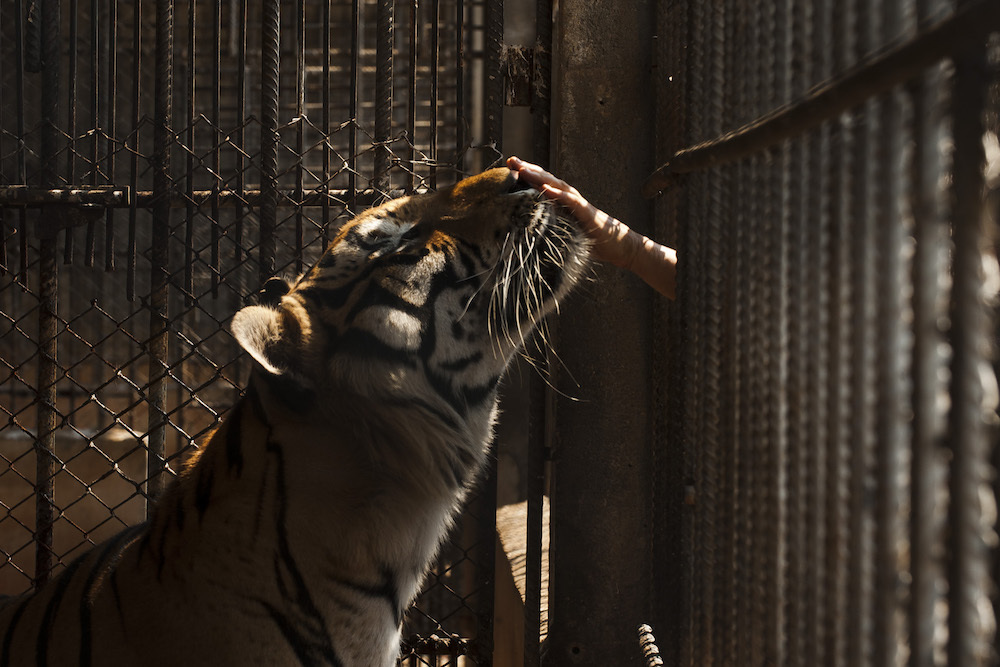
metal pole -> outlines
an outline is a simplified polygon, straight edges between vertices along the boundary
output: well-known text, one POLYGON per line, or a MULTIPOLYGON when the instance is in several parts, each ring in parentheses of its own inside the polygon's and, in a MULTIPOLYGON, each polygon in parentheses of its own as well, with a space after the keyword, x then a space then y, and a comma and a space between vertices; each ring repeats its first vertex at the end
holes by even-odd
POLYGON ((174 26, 174 0, 156 0, 156 40, 155 55, 153 184, 154 190, 152 246, 150 250, 150 333, 147 351, 149 372, 147 447, 147 517, 150 509, 149 500, 156 497, 164 488, 165 450, 167 416, 166 412, 167 392, 169 310, 168 305, 169 271, 170 211, 168 193, 172 186, 170 170, 170 155, 171 145, 174 26))
POLYGON ((394 26, 394 0, 378 0, 376 21, 377 21, 375 104, 375 137, 376 143, 374 169, 374 187, 388 196, 390 188, 390 171, 392 154, 389 145, 392 121, 393 89, 393 48, 394 26))
MULTIPOLYGON (((58 262, 55 236, 60 222, 53 210, 42 211, 39 218, 40 253, 39 262, 40 284, 38 394, 35 495, 36 499, 36 515, 35 538, 36 551, 34 584, 39 586, 48 580, 55 558, 53 547, 53 526, 57 513, 55 502, 55 478, 57 463, 55 453, 58 412, 57 406, 58 352, 57 338, 58 326, 58 262)), ((42 13, 42 70, 41 111, 43 124, 41 142, 42 186, 55 187, 59 184, 56 168, 59 136, 58 124, 60 81, 60 4, 58 0, 44 0, 41 7, 42 13)))
POLYGON ((261 180, 260 237, 258 243, 259 279, 260 285, 273 275, 275 268, 275 230, 277 218, 277 162, 278 128, 280 34, 280 0, 267 0, 263 6, 262 22, 261 107, 261 180))

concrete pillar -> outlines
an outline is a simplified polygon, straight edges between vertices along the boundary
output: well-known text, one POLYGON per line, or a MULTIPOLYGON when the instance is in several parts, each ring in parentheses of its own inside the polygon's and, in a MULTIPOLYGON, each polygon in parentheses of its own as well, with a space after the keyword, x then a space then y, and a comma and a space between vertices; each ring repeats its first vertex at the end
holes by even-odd
MULTIPOLYGON (((612 267, 598 266, 592 282, 584 285, 562 310, 558 319, 561 393, 578 400, 559 397, 556 412, 556 442, 552 464, 550 628, 546 665, 642 665, 635 628, 648 618, 651 602, 651 549, 649 536, 651 484, 649 461, 652 415, 650 362, 653 300, 662 298, 635 277, 612 267)), ((652 208, 639 194, 641 183, 654 167, 654 104, 652 75, 655 15, 655 0, 613 3, 588 0, 560 0, 556 27, 554 57, 553 169, 598 206, 641 232, 650 233, 652 208)))

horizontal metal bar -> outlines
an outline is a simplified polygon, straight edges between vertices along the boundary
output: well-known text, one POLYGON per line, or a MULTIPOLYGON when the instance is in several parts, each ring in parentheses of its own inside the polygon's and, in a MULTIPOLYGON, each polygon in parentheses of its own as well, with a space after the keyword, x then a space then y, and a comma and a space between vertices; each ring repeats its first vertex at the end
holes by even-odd
POLYGON ((72 205, 94 205, 106 207, 131 206, 131 191, 128 187, 112 186, 93 186, 49 189, 16 185, 0 187, 0 206, 41 206, 57 204, 72 205))
MULTIPOLYGON (((55 204, 82 205, 93 205, 110 208, 127 208, 133 205, 132 190, 127 187, 100 187, 49 189, 20 186, 0 187, 0 206, 27 207, 37 207, 55 204)), ((242 190, 198 190, 188 193, 171 192, 167 196, 171 208, 181 208, 191 204, 198 206, 210 204, 218 197, 219 207, 243 206, 256 207, 262 203, 262 193, 260 189, 242 190)), ((340 206, 346 206, 352 191, 348 189, 320 190, 308 190, 300 193, 293 189, 278 190, 278 206, 321 206, 325 201, 340 206)), ((366 206, 372 205, 386 196, 395 198, 410 194, 401 189, 392 189, 387 193, 374 189, 366 189, 354 193, 354 203, 366 206)), ((134 193, 134 203, 137 208, 151 208, 155 198, 154 191, 141 190, 134 193)), ((423 187, 411 194, 423 194, 430 191, 423 187)))
POLYGON ((913 78, 937 62, 967 50, 984 48, 983 40, 991 31, 1000 30, 1000 3, 996 0, 973 0, 957 9, 952 14, 927 28, 914 38, 864 59, 844 73, 816 86, 801 99, 777 109, 731 132, 676 152, 671 159, 656 170, 643 184, 642 193, 645 198, 654 198, 672 183, 675 175, 706 169, 756 153, 769 146, 799 135, 867 100, 913 78))

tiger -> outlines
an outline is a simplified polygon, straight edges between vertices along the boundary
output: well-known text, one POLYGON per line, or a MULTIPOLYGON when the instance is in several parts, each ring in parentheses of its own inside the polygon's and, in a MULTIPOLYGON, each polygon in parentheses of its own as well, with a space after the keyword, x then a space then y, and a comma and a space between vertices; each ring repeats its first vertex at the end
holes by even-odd
POLYGON ((439 190, 400 197, 363 212, 339 229, 316 264, 296 280, 269 279, 256 302, 235 312, 229 329, 254 365, 247 386, 218 428, 184 465, 156 503, 147 522, 128 528, 81 556, 33 594, 11 600, 0 609, 0 666, 231 666, 389 667, 399 658, 402 622, 461 506, 490 454, 501 377, 534 328, 579 281, 589 261, 590 244, 581 230, 535 190, 501 166, 439 190))

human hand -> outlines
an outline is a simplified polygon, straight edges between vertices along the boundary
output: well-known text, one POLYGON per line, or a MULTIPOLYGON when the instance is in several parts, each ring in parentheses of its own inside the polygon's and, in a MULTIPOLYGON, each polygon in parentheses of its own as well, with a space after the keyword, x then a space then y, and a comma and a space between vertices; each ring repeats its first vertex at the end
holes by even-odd
POLYGON ((656 290, 671 299, 675 296, 676 265, 677 257, 673 249, 662 245, 632 230, 628 226, 592 205, 576 189, 541 167, 512 156, 507 161, 507 167, 552 200, 558 202, 573 214, 583 231, 593 242, 591 254, 595 259, 608 262, 635 273, 656 290))
POLYGON ((593 241, 592 256, 596 259, 609 262, 624 269, 631 269, 640 246, 631 239, 628 226, 592 205, 580 194, 578 190, 539 166, 512 156, 507 160, 507 166, 521 178, 533 186, 550 199, 562 205, 574 215, 585 234, 593 241))

